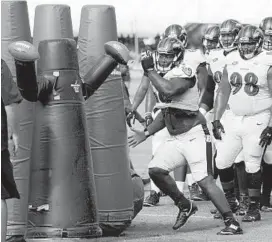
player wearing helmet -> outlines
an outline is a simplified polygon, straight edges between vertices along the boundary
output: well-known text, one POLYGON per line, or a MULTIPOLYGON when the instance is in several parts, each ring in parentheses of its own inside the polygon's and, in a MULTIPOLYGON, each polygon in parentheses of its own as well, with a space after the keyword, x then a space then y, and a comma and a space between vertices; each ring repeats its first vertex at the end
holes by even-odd
MULTIPOLYGON (((160 112, 160 109, 154 109, 154 106, 157 100, 155 98, 154 93, 155 89, 150 83, 147 77, 143 75, 141 83, 136 93, 132 106, 131 113, 127 117, 129 125, 135 111, 143 100, 146 94, 146 112, 145 117, 146 121, 146 125, 149 125, 153 120, 160 112)), ((205 65, 200 65, 205 61, 204 57, 199 50, 188 50, 186 49, 184 53, 184 57, 183 61, 191 65, 197 73, 197 79, 200 80, 199 83, 204 83, 205 86, 207 75, 207 71, 205 65)), ((173 37, 178 38, 181 42, 183 46, 187 46, 187 34, 184 28, 179 25, 174 24, 169 26, 165 31, 162 37, 173 37)), ((158 147, 169 137, 169 133, 166 128, 163 129, 152 137, 152 154, 154 155, 158 147)), ((156 205, 159 201, 160 196, 159 190, 152 181, 151 183, 151 189, 150 196, 147 197, 144 204, 146 206, 152 206, 156 205)), ((177 183, 180 190, 183 191, 183 178, 185 181, 185 175, 184 178, 180 177, 179 178, 177 183)), ((164 75, 167 68, 157 65, 156 67, 161 75, 164 75)), ((199 199, 203 195, 196 192, 191 192, 192 199, 199 199)), ((176 170, 175 176, 176 178, 176 174, 180 175, 182 173, 181 169, 185 170, 186 175, 186 167, 176 170)), ((196 185, 194 190, 198 191, 198 186, 196 185)), ((154 54, 154 58, 157 58, 155 52, 154 54)))
POLYGON ((220 151, 217 155, 216 161, 224 191, 234 197, 234 191, 233 182, 234 174, 232 166, 236 157, 243 148, 243 151, 247 175, 248 195, 249 193, 250 203, 247 212, 242 221, 247 222, 257 221, 261 219, 259 208, 260 200, 261 178, 261 173, 260 169, 263 152, 265 146, 271 144, 272 132, 272 120, 271 116, 272 98, 272 64, 271 57, 266 52, 262 52, 262 44, 264 37, 261 29, 251 25, 247 25, 241 29, 237 38, 238 44, 238 52, 231 52, 227 58, 215 103, 215 112, 213 124, 214 137, 218 140, 222 140, 225 142, 218 142, 217 147, 220 151), (224 130, 224 126, 220 121, 227 106, 228 103, 233 114, 232 118, 227 121, 232 125, 232 129, 224 130))
MULTIPOLYGON (((238 38, 233 34, 238 32, 241 26, 238 21, 232 20, 226 20, 219 26, 212 26, 206 30, 203 39, 203 43, 208 65, 208 71, 213 77, 213 79, 216 84, 215 92, 219 91, 218 90, 218 86, 221 80, 222 76, 223 69, 225 65, 226 58, 231 52, 236 51, 237 45, 237 40, 233 43, 226 44, 226 39, 223 47, 220 39, 224 41, 225 36, 224 35, 228 33, 234 40, 238 38), (231 50, 229 46, 233 47, 231 50), (222 32, 224 33, 222 36, 222 32)), ((227 193, 225 194, 233 212, 237 212, 237 214, 241 215, 245 215, 247 209, 248 201, 248 197, 246 175, 243 155, 242 151, 238 156, 235 161, 236 183, 238 183, 238 189, 239 193, 234 197, 227 193), (239 205, 238 199, 241 203, 239 205)), ((229 121, 232 117, 232 113, 230 110, 226 110, 221 122, 224 124, 225 129, 231 129, 229 121)), ((211 110, 206 116, 209 123, 213 120, 214 110, 211 110)), ((214 216, 215 219, 221 218, 221 214, 217 212, 214 216)), ((214 142, 216 147, 218 142, 214 142)), ((220 152, 220 146, 217 152, 220 152)), ((223 181, 222 186, 225 185, 223 181)), ((228 39, 230 40, 230 36, 228 39)))
MULTIPOLYGON (((264 159, 262 173, 262 178, 263 180, 262 189, 261 210, 267 212, 272 212, 272 207, 270 203, 270 197, 272 185, 271 179, 272 173, 272 164, 270 164, 272 160, 272 145, 269 145, 266 150, 264 154, 264 159)), ((263 31, 264 36, 263 45, 262 47, 264 52, 265 52, 272 57, 272 17, 267 17, 261 21, 259 28, 263 31)))
MULTIPOLYGON (((199 91, 197 86, 195 70, 182 60, 184 49, 182 43, 178 40, 174 38, 166 38, 158 44, 158 58, 154 60, 152 56, 148 53, 143 57, 141 62, 145 74, 155 87, 161 101, 156 104, 155 108, 161 109, 161 111, 152 123, 144 130, 139 130, 133 129, 135 135, 129 136, 129 145, 135 147, 153 134, 166 127, 170 136, 158 149, 149 165, 149 175, 154 182, 165 194, 170 196, 175 203, 179 210, 175 225, 173 227, 174 230, 178 229, 186 223, 189 217, 197 211, 196 205, 185 197, 179 190, 174 180, 169 174, 174 168, 185 165, 188 162, 194 178, 208 195, 214 204, 223 215, 226 227, 218 233, 223 235, 238 234, 243 232, 235 218, 223 193, 216 185, 212 176, 208 174, 208 169, 207 165, 211 157, 207 156, 212 152, 205 146, 210 142, 210 137, 205 118, 199 111, 199 91), (172 66, 162 77, 155 69, 156 64, 165 67, 172 66), (174 57, 180 56, 179 60, 174 57)), ((202 97, 201 102, 209 108, 213 101, 213 96, 206 92, 202 97)))

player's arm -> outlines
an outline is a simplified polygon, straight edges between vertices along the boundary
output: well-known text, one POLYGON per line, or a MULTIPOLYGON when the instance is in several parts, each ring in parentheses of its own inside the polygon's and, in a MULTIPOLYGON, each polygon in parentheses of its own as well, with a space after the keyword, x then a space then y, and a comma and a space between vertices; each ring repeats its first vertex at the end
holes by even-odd
MULTIPOLYGON (((271 114, 270 119, 268 125, 262 132, 260 137, 260 141, 259 144, 263 147, 265 147, 271 144, 272 140, 272 106, 270 109, 271 114)), ((270 91, 272 97, 272 66, 270 66, 267 75, 268 87, 270 91)))
POLYGON ((139 144, 146 140, 149 136, 153 135, 165 127, 165 123, 164 118, 162 113, 160 112, 155 119, 148 127, 143 130, 139 130, 132 128, 132 130, 134 133, 134 134, 128 137, 128 143, 130 147, 135 147, 139 144))
POLYGON ((198 67, 197 73, 198 83, 198 87, 200 92, 199 107, 199 111, 204 115, 213 108, 214 94, 215 87, 215 83, 213 79, 213 76, 211 72, 210 67, 206 68, 207 67, 202 65, 198 67))
POLYGON ((149 126, 153 121, 152 112, 155 105, 157 101, 151 85, 150 84, 146 95, 145 110, 145 122, 146 126, 149 126))
POLYGON ((227 68, 225 65, 223 72, 222 79, 219 85, 219 90, 216 97, 215 102, 214 113, 215 111, 214 120, 220 120, 227 106, 231 91, 231 87, 228 80, 228 75, 227 68))
POLYGON ((137 90, 133 100, 132 107, 132 111, 138 110, 137 109, 144 99, 149 87, 150 83, 150 82, 147 76, 145 75, 143 75, 141 82, 137 90))
POLYGON ((167 98, 171 98, 173 96, 182 94, 192 87, 196 84, 196 80, 195 76, 188 78, 184 78, 178 77, 172 78, 169 80, 165 79, 159 75, 156 71, 152 70, 147 72, 148 77, 157 90, 167 98))

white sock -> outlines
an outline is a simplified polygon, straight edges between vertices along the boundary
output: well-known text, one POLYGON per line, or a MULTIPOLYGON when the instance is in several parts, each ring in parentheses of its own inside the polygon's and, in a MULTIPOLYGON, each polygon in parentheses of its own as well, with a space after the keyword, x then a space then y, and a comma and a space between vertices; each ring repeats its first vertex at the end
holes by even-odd
POLYGON ((176 184, 179 190, 179 191, 183 193, 184 187, 184 182, 178 181, 176 181, 176 184))
POLYGON ((186 178, 187 176, 187 182, 189 186, 193 186, 192 185, 194 182, 192 175, 193 174, 187 174, 186 178))
POLYGON ((150 189, 156 192, 157 193, 161 192, 160 191, 160 189, 156 186, 152 180, 151 178, 150 183, 150 189))

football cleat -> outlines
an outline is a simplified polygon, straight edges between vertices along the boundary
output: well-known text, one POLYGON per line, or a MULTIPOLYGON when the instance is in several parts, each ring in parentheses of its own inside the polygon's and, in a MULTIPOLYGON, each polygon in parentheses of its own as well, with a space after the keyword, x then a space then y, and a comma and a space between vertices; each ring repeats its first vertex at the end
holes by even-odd
POLYGON ((249 202, 249 197, 246 195, 240 195, 240 201, 239 208, 236 213, 236 214, 241 216, 245 215, 247 210, 248 210, 249 202))
POLYGON ((179 212, 174 225, 172 228, 174 229, 172 230, 177 230, 183 226, 185 225, 189 218, 191 216, 196 213, 198 209, 196 205, 191 201, 190 202, 190 207, 184 207, 181 203, 177 204, 178 208, 179 208, 179 212))
POLYGON ((259 221, 261 220, 261 216, 259 208, 259 205, 255 203, 250 203, 249 206, 248 210, 242 220, 244 222, 252 222, 259 221))
POLYGON ((232 235, 243 234, 243 230, 241 228, 239 223, 234 218, 230 218, 230 219, 224 221, 224 222, 226 226, 226 227, 216 234, 221 235, 232 235))
POLYGON ((143 206, 150 207, 156 206, 159 202, 160 198, 160 194, 152 190, 151 189, 150 194, 145 200, 143 204, 143 206))

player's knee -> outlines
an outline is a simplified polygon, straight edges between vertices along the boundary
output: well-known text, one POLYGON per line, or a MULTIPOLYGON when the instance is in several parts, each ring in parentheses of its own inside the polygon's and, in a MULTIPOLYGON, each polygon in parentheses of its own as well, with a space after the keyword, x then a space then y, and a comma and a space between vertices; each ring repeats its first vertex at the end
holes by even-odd
POLYGON ((155 167, 151 167, 153 168, 149 168, 149 170, 148 170, 150 178, 152 179, 163 176, 164 175, 168 175, 169 173, 169 172, 161 168, 155 167))
POLYGON ((212 176, 210 175, 207 176, 201 180, 199 181, 198 182, 198 183, 202 190, 203 189, 205 191, 206 191, 210 190, 208 189, 214 186, 215 182, 212 176))

